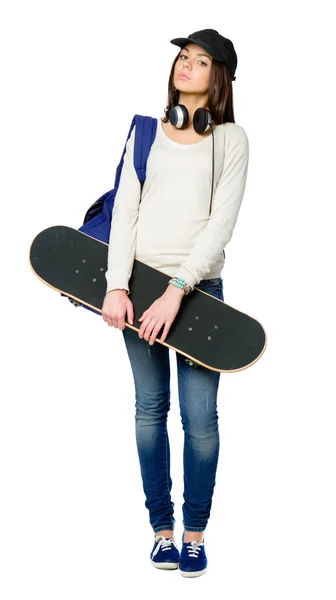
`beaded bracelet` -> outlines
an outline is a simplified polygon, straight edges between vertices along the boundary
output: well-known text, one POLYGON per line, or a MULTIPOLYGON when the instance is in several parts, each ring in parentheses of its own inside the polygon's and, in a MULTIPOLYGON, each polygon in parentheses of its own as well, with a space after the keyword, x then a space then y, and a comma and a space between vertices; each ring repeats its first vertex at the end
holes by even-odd
POLYGON ((170 284, 174 285, 174 286, 184 290, 185 295, 189 294, 192 290, 192 287, 183 280, 182 278, 178 277, 174 277, 169 280, 168 284, 170 284))

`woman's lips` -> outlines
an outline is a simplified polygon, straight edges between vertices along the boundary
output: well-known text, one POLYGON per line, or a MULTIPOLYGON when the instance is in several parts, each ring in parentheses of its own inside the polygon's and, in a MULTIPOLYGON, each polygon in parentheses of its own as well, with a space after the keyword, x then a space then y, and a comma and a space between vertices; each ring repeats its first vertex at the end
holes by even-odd
POLYGON ((186 79, 190 79, 188 76, 181 74, 178 75, 179 78, 184 80, 186 79))

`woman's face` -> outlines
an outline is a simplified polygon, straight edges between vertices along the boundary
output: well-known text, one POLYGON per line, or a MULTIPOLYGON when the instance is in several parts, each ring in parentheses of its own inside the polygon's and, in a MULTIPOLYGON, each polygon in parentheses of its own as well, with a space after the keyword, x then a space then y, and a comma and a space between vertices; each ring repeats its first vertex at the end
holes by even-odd
POLYGON ((193 43, 189 43, 186 47, 182 49, 175 65, 174 72, 174 85, 180 92, 195 93, 206 93, 209 87, 212 58, 210 54, 199 46, 193 43), (188 76, 188 79, 179 77, 180 74, 184 74, 188 76))

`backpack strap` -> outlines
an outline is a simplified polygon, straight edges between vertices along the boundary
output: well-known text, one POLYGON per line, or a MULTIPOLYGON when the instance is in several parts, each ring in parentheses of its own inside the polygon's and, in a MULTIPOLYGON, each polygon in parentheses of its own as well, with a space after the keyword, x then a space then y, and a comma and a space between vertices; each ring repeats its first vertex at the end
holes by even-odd
POLYGON ((156 118, 136 114, 133 119, 130 131, 130 133, 135 123, 136 125, 134 147, 134 167, 137 173, 142 189, 146 176, 147 161, 150 150, 155 138, 158 123, 156 118))

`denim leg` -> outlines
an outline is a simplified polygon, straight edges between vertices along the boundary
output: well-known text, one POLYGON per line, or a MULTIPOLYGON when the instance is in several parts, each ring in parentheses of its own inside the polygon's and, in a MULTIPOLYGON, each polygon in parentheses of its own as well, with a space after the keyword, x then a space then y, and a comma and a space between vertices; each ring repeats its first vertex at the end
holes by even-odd
MULTIPOLYGON (((184 468, 184 502, 182 508, 184 529, 190 531, 204 531, 207 525, 210 514, 214 489, 216 481, 216 473, 218 462, 220 442, 218 426, 217 395, 220 377, 220 372, 213 371, 199 365, 195 368, 187 363, 183 355, 176 352, 178 377, 178 388, 181 418, 184 434, 183 464, 184 468)), ((211 280, 203 280, 197 287, 224 301, 221 277, 211 280)))
POLYGON ((174 503, 171 498, 172 481, 170 475, 170 450, 167 426, 167 418, 170 407, 170 375, 169 348, 157 342, 151 346, 144 338, 140 339, 137 332, 126 327, 122 331, 133 374, 135 389, 135 423, 136 441, 145 496, 145 505, 149 512, 149 521, 155 533, 161 530, 173 530, 175 521, 173 514, 174 510, 174 503))

